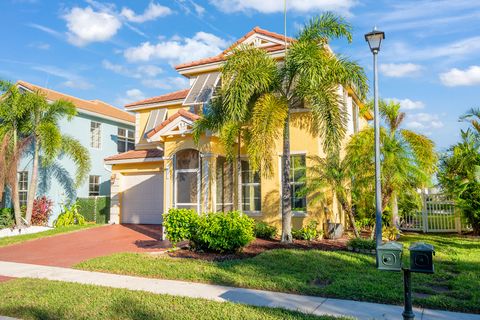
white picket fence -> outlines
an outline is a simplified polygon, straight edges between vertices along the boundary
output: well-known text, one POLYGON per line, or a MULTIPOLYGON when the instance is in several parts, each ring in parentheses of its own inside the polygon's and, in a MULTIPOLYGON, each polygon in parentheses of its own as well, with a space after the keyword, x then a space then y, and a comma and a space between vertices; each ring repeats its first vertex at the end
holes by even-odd
POLYGON ((420 231, 426 233, 442 233, 455 232, 460 233, 471 229, 461 217, 461 213, 455 206, 454 202, 444 195, 440 193, 433 193, 426 190, 421 192, 422 202, 422 212, 412 212, 405 215, 401 218, 400 229, 404 231, 420 231))

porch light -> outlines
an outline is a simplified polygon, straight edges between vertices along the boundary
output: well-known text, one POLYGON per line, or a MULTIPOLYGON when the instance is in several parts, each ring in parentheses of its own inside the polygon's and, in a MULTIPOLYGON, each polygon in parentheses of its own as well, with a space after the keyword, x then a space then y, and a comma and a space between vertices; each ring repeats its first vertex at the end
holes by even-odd
POLYGON ((379 52, 382 40, 385 39, 385 33, 382 31, 377 30, 375 26, 373 30, 373 31, 366 34, 365 35, 365 39, 368 43, 371 51, 375 54, 379 52))

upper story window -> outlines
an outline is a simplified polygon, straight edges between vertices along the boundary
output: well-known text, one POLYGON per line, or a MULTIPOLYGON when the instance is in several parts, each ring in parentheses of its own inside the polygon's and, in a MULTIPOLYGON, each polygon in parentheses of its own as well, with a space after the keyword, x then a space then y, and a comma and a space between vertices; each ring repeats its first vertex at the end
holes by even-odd
POLYGON ((90 145, 92 148, 99 149, 101 148, 101 123, 99 122, 91 121, 90 132, 90 145))
POLYGON ((291 189, 291 199, 292 211, 305 212, 307 207, 306 202, 306 195, 301 195, 301 190, 305 187, 306 169, 306 157, 304 154, 298 155, 291 155, 290 181, 291 189))
POLYGON ((90 175, 89 178, 89 196, 99 196, 100 194, 100 185, 101 181, 100 180, 100 176, 96 175, 90 175))
POLYGON ((117 151, 120 153, 132 150, 136 149, 135 148, 135 143, 134 132, 131 130, 120 128, 118 128, 117 135, 117 151))
POLYGON ((25 206, 27 205, 28 185, 28 171, 21 171, 19 172, 18 173, 18 186, 19 198, 20 206, 25 206))
POLYGON ((248 212, 261 212, 261 180, 259 172, 254 172, 250 167, 248 161, 241 161, 242 197, 242 206, 243 211, 248 212))

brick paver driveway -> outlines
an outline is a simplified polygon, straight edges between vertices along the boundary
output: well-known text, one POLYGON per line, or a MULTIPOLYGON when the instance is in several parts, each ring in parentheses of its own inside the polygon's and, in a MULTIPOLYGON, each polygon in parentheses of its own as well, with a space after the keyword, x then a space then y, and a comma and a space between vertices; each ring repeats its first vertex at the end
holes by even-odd
POLYGON ((169 241, 161 241, 161 226, 145 225, 108 225, 90 229, 33 240, 22 243, 4 247, 0 247, 0 261, 8 261, 53 266, 70 267, 78 263, 95 257, 107 255, 119 252, 145 252, 160 251, 170 247, 169 241))

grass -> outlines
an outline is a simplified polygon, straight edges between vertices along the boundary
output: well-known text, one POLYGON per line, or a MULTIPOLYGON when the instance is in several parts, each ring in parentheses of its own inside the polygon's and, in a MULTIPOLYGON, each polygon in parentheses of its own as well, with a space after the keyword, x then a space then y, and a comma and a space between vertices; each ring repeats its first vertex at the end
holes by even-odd
MULTIPOLYGON (((285 250, 273 250, 249 259, 219 262, 212 262, 173 258, 166 256, 155 257, 145 254, 122 253, 93 259, 79 264, 75 267, 81 269, 167 279, 174 279, 285 292, 384 303, 403 304, 403 285, 401 273, 375 270, 375 257, 356 253, 340 252, 285 250)), ((435 275, 413 273, 414 302, 416 306, 457 311, 480 313, 480 246, 478 239, 446 235, 405 235, 401 239, 407 249, 411 242, 424 241, 433 244, 436 250, 435 263, 435 275)), ((408 253, 404 260, 408 264, 408 253)))
POLYGON ((63 227, 60 227, 45 231, 32 234, 28 234, 8 237, 0 238, 0 247, 19 243, 40 238, 52 236, 60 234, 65 233, 96 227, 101 225, 93 224, 82 225, 84 226, 75 225, 63 227))
POLYGON ((215 302, 198 299, 161 295, 139 291, 133 291, 62 282, 33 279, 19 279, 0 283, 0 315, 28 319, 123 319, 141 320, 146 319, 203 319, 207 320, 218 319, 267 319, 330 320, 339 318, 327 317, 317 317, 296 312, 279 309, 255 307, 238 304, 215 302))

